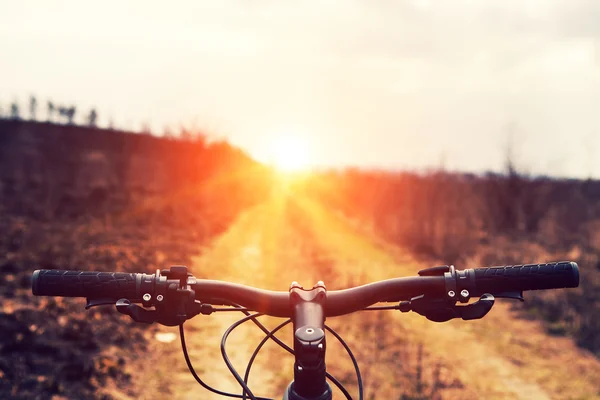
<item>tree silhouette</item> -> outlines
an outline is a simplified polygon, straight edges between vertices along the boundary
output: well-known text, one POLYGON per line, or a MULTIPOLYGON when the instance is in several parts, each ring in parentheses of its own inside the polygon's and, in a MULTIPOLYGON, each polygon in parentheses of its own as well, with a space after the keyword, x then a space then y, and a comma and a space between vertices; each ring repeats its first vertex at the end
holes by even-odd
POLYGON ((36 120, 37 102, 37 101, 36 97, 32 95, 30 98, 30 119, 34 121, 36 120))
POLYGON ((92 109, 88 117, 88 126, 92 127, 96 127, 97 121, 97 113, 95 109, 92 109))
POLYGON ((68 122, 69 125, 72 125, 76 110, 75 106, 72 106, 66 110, 66 115, 68 122))
POLYGON ((180 138, 187 141, 191 141, 192 137, 192 132, 184 126, 182 124, 180 127, 180 138))
POLYGON ((152 133, 151 130, 150 124, 148 122, 144 122, 142 125, 141 132, 142 134, 146 134, 150 135, 152 133))
POLYGON ((54 103, 50 101, 48 101, 47 104, 47 118, 48 122, 52 122, 54 116, 55 108, 54 103))
POLYGON ((69 108, 62 106, 58 109, 60 115, 66 118, 67 122, 67 124, 72 125, 76 109, 73 105, 69 108))
POLYGON ((11 118, 14 119, 19 119, 19 107, 17 103, 15 102, 14 101, 11 105, 11 118))
POLYGON ((58 109, 58 115, 61 117, 66 117, 67 112, 67 108, 63 106, 59 106, 58 109))

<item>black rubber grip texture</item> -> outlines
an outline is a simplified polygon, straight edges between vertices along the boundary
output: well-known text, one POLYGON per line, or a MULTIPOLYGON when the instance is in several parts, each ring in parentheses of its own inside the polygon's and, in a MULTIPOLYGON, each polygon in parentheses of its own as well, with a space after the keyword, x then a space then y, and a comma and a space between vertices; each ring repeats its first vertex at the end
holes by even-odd
POLYGON ((510 292, 532 290, 563 288, 570 288, 579 286, 579 269, 576 263, 566 261, 546 264, 533 264, 483 268, 475 269, 475 286, 477 291, 481 294, 485 293, 496 294, 503 292, 510 292))
POLYGON ((136 274, 131 273, 113 272, 77 271, 57 270, 37 270, 33 273, 32 280, 32 293, 36 295, 74 297, 83 297, 99 299, 113 299, 117 300, 122 298, 131 299, 136 299, 140 296, 136 292, 136 274))

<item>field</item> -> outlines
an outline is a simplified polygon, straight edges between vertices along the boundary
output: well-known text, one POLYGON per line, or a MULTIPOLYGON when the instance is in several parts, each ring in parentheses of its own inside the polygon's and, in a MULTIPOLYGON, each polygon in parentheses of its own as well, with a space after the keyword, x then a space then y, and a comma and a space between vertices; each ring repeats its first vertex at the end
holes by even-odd
POLYGON ((311 195, 339 210, 358 225, 436 264, 454 264, 462 268, 470 268, 566 260, 576 261, 584 272, 579 289, 565 291, 531 292, 527 297, 525 316, 543 319, 550 334, 572 336, 580 346, 600 355, 600 270, 600 182, 591 180, 564 180, 520 175, 509 161, 506 173, 478 176, 470 174, 453 174, 441 171, 425 174, 403 173, 392 174, 351 171, 342 174, 334 173, 314 179, 303 188, 311 195))
MULTIPOLYGON (((84 299, 32 297, 29 276, 37 268, 140 271, 146 272, 176 264, 188 265, 197 277, 226 280, 284 291, 294 279, 307 287, 322 279, 331 290, 381 279, 415 274, 417 270, 442 263, 455 263, 459 268, 568 259, 581 263, 582 287, 548 293, 527 293, 524 305, 500 301, 484 320, 435 324, 415 314, 365 312, 327 322, 347 340, 359 359, 368 399, 583 399, 600 397, 598 262, 600 256, 599 213, 600 186, 595 181, 570 181, 525 177, 510 169, 506 175, 473 176, 447 173, 399 174, 353 171, 325 173, 290 180, 268 170, 226 144, 159 139, 148 136, 46 124, 0 121, 1 166, 0 239, 0 333, 0 398, 200 398, 213 399, 195 383, 184 362, 174 328, 136 324, 109 307, 84 311, 84 299)), ((220 334, 237 318, 232 315, 199 316, 185 324, 191 359, 203 378, 222 389, 239 391, 220 359, 219 348, 220 334)), ((249 381, 256 394, 277 397, 291 378, 291 358, 271 344, 259 358, 249 381)), ((262 333, 249 325, 235 332, 228 347, 235 365, 241 370, 262 333)), ((329 338, 328 370, 356 393, 353 371, 342 347, 329 338)), ((291 329, 284 329, 280 337, 290 344, 291 329)), ((279 321, 265 320, 270 327, 279 321)))

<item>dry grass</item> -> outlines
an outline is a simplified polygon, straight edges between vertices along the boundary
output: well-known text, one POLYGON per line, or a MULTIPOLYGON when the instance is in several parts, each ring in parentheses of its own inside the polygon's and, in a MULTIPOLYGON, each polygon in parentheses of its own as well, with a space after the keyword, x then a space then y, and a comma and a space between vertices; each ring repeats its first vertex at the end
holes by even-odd
MULTIPOLYGON (((4 397, 43 398, 47 393, 79 398, 157 398, 157 394, 179 398, 198 397, 198 389, 185 368, 177 343, 163 344, 153 339, 157 329, 136 325, 111 310, 82 311, 82 301, 40 299, 31 297, 29 276, 35 268, 148 271, 172 264, 188 264, 199 277, 228 280, 283 291, 293 279, 308 287, 322 279, 332 290, 381 279, 410 275, 437 262, 455 263, 461 268, 570 258, 580 263, 583 278, 580 289, 529 294, 526 308, 498 304, 484 320, 435 324, 413 313, 362 313, 326 321, 346 338, 362 364, 367 398, 420 399, 593 398, 600 393, 599 359, 573 343, 598 352, 600 224, 597 183, 526 178, 515 174, 478 177, 440 172, 424 175, 351 172, 318 176, 292 185, 272 186, 268 172, 225 144, 187 143, 117 135, 93 136, 92 145, 76 136, 83 132, 63 132, 51 127, 45 140, 30 125, 18 125, 20 138, 3 136, 0 196, 0 256, 3 340, 0 344, 0 393, 4 397), (61 158, 43 149, 61 136, 76 156, 61 158), (83 176, 70 174, 74 165, 82 166, 83 176)), ((187 326, 193 360, 212 382, 236 389, 225 370, 213 366, 220 362, 217 345, 221 332, 234 316, 193 319, 187 326)), ((280 393, 291 378, 290 358, 271 346, 259 361, 251 382, 260 394, 280 393)), ((354 390, 353 370, 342 348, 329 338, 328 368, 354 390)), ((234 361, 241 368, 260 334, 248 328, 231 341, 234 361)))
POLYGON ((578 262, 582 272, 580 289, 565 291, 552 291, 528 294, 529 315, 544 319, 549 333, 572 336, 582 347, 600 354, 600 276, 600 182, 527 177, 510 170, 508 175, 491 175, 480 176, 440 172, 424 174, 349 171, 342 174, 326 174, 316 178, 305 187, 306 192, 331 208, 342 210, 347 217, 389 241, 411 250, 417 255, 436 263, 453 264, 463 267, 476 267, 570 260, 578 262))
POLYGON ((0 298, 2 305, 0 316, 0 398, 46 399, 54 395, 72 398, 125 398, 139 393, 137 364, 142 366, 155 328, 135 323, 107 308, 84 311, 85 300, 35 297, 31 295, 31 274, 35 268, 149 272, 174 264, 190 264, 209 240, 224 231, 240 212, 265 195, 255 174, 261 168, 236 149, 221 143, 213 144, 169 141, 143 136, 89 129, 12 121, 0 121, 0 298))

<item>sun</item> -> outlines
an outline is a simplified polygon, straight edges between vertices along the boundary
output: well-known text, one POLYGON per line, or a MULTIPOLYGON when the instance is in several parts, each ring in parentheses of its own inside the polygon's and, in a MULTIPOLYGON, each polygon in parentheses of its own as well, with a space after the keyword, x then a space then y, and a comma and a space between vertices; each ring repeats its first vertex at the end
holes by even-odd
POLYGON ((309 153, 307 143, 298 136, 292 135, 280 135, 271 141, 272 162, 276 168, 284 172, 296 172, 304 170, 308 168, 310 163, 309 153))

